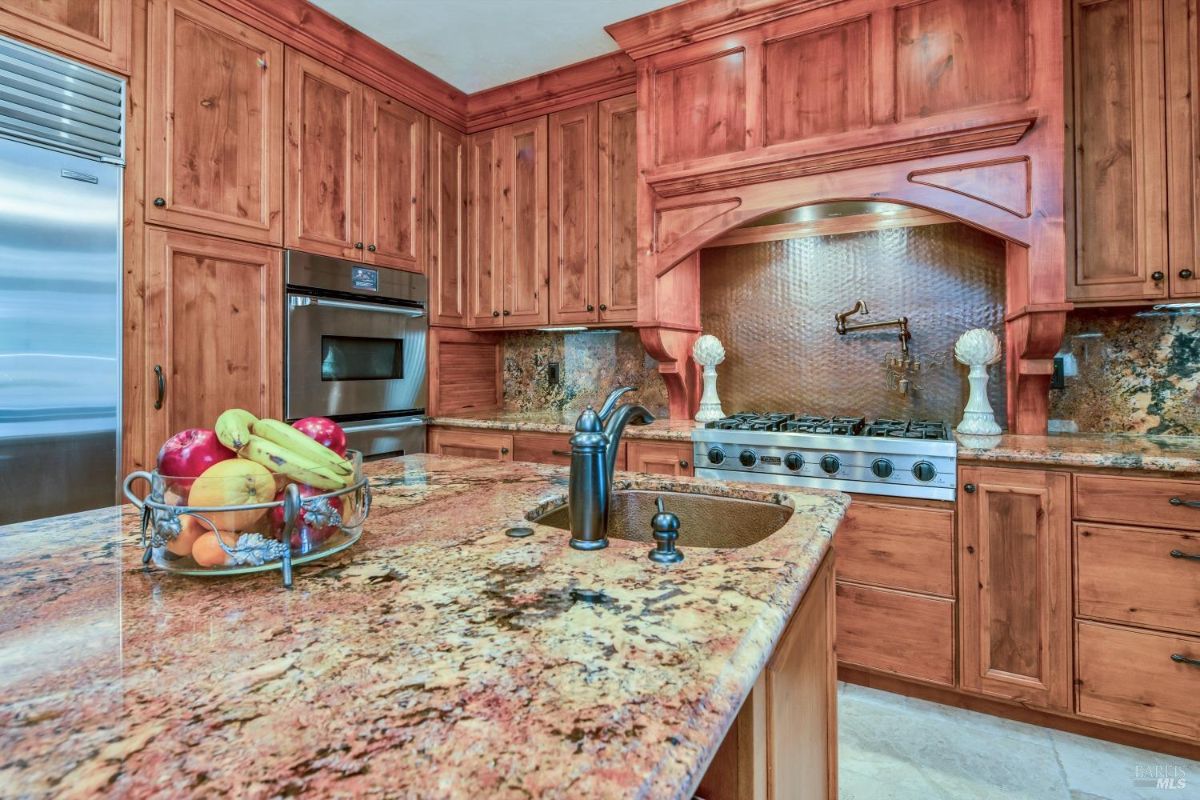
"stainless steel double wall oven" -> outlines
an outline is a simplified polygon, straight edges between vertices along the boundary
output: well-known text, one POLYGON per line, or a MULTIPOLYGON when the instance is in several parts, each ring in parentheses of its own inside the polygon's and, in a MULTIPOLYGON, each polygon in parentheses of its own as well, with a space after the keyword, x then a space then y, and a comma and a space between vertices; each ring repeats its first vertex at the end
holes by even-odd
POLYGON ((396 455, 425 451, 427 383, 428 282, 424 275, 370 266, 289 250, 286 262, 287 303, 286 316, 286 414, 289 421, 310 416, 326 416, 339 422, 346 431, 350 446, 369 456, 396 455))

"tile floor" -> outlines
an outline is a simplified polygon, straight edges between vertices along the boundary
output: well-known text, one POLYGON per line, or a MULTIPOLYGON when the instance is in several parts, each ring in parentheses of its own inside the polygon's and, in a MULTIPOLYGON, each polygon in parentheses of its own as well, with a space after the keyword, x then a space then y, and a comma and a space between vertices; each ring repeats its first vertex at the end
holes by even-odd
POLYGON ((1163 755, 848 684, 839 685, 839 792, 841 800, 1185 800, 1200 800, 1200 762, 1163 755), (1157 788, 1151 772, 1175 778, 1174 788, 1157 788))

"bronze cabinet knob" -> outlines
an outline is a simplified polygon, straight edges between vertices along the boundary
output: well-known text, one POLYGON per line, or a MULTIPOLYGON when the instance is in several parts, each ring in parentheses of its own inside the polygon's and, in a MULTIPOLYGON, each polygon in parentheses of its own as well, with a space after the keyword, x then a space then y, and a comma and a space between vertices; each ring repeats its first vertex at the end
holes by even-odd
POLYGON ((509 452, 509 448, 505 447, 501 447, 499 452, 503 455, 507 455, 509 452))
POLYGON ((377 248, 375 244, 371 244, 366 248, 371 252, 376 252, 377 248))
POLYGON ((1151 274, 1152 280, 1156 282, 1160 282, 1164 279, 1165 275, 1162 271, 1156 271, 1151 274))
POLYGON ((684 469, 687 469, 689 466, 689 462, 686 460, 682 460, 682 458, 679 462, 679 466, 684 469))
POLYGON ((503 313, 504 316, 509 316, 511 312, 508 310, 504 310, 503 313))
POLYGON ((153 201, 153 206, 161 208, 166 206, 166 202, 165 198, 161 197, 156 197, 153 201))
POLYGON ((975 485, 971 483, 964 484, 964 491, 968 493, 975 493, 976 489, 975 485))
POLYGON ((356 242, 354 245, 355 249, 363 249, 365 243, 361 242, 356 242))
POLYGON ((594 306, 591 304, 587 304, 586 309, 589 313, 595 310, 594 306))
POLYGON ((1185 269, 1180 270, 1179 275, 1180 279, 1189 280, 1193 278, 1194 274, 1192 270, 1188 268, 1183 268, 1185 269))
POLYGON ((498 317, 500 316, 500 312, 498 310, 494 310, 492 313, 493 318, 494 317, 498 317))
POLYGON ((602 312, 607 311, 607 307, 608 308, 606 304, 601 303, 599 306, 600 311, 602 312))

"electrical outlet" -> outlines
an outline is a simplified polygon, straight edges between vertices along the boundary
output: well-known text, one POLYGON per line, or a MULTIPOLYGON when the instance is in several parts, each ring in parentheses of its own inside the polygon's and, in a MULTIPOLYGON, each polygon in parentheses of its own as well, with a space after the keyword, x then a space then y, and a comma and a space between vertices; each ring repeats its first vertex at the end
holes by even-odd
POLYGON ((557 386, 560 382, 560 366, 558 362, 550 362, 547 367, 547 380, 549 387, 557 386))
POLYGON ((1064 357, 1060 355, 1054 358, 1053 363, 1053 369, 1051 381, 1051 389, 1065 389, 1065 370, 1064 357))

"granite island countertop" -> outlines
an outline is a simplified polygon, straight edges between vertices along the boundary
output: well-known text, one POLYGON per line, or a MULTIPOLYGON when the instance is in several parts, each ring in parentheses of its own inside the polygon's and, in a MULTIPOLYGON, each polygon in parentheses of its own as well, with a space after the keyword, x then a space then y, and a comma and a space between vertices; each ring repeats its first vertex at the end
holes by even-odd
MULTIPOLYGON (((741 551, 688 549, 684 563, 663 567, 646 559, 646 545, 614 540, 607 550, 583 554, 566 547, 567 533, 539 525, 528 539, 503 535, 530 510, 566 492, 564 468, 421 455, 370 464, 375 502, 361 542, 338 556, 299 568, 294 590, 282 590, 277 573, 222 579, 185 578, 142 567, 135 534, 136 513, 113 508, 0 528, 0 794, 39 796, 378 796, 434 798, 669 798, 689 796, 815 572, 848 503, 846 495, 816 491, 781 495, 797 509, 784 529, 741 551), (572 591, 602 589, 603 602, 585 602, 572 591)), ((681 491, 715 490, 744 497, 749 488, 621 473, 618 483, 681 491)))
MULTIPOLYGON (((435 426, 517 431, 572 435, 578 413, 562 413, 551 411, 506 411, 490 410, 478 412, 462 412, 450 415, 432 417, 430 424, 435 426)), ((691 442, 691 431, 704 426, 691 420, 676 420, 658 417, 654 422, 647 425, 629 425, 624 430, 622 438, 680 441, 691 442)))

